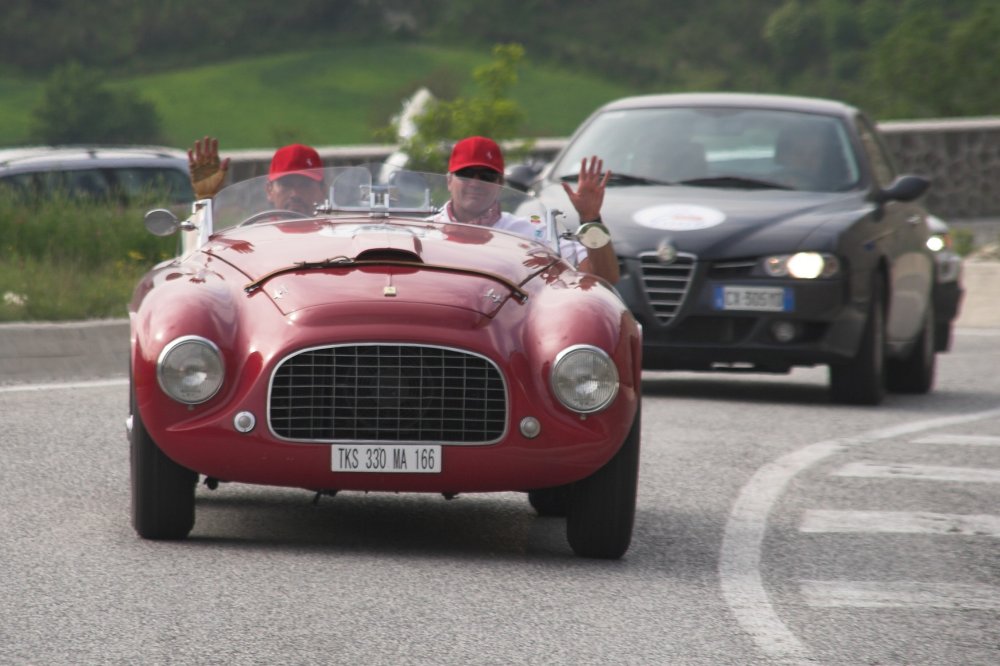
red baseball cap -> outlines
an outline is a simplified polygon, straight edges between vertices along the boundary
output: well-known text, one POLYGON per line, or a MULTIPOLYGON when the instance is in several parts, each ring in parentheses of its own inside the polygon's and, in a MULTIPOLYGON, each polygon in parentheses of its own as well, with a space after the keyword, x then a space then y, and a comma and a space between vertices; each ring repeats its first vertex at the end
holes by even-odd
POLYGON ((293 144, 279 148, 275 153, 270 164, 268 180, 273 181, 284 176, 293 174, 307 177, 320 182, 324 179, 322 173, 323 163, 318 153, 314 148, 300 144, 293 144))
POLYGON ((466 167, 475 166, 485 167, 503 174, 504 169, 504 159, 499 145, 491 139, 480 136, 473 136, 461 140, 453 147, 448 168, 449 172, 455 172, 466 167))

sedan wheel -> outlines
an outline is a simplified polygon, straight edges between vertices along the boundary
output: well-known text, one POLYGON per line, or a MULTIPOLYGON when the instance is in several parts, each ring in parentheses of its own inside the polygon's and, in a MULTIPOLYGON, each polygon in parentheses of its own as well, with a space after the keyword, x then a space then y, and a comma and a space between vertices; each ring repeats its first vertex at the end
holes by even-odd
POLYGON ((146 431, 133 396, 132 405, 132 424, 130 436, 131 490, 133 527, 140 536, 147 539, 168 540, 186 538, 193 527, 195 519, 195 489, 199 475, 177 464, 164 454, 146 431))
POLYGON ((923 329, 914 347, 907 357, 900 359, 888 359, 886 365, 886 376, 887 388, 891 391, 900 393, 921 394, 927 393, 933 388, 936 362, 936 348, 934 314, 932 303, 928 303, 923 329))
POLYGON ((845 404, 868 405, 877 405, 883 400, 885 392, 884 363, 885 347, 884 280, 880 275, 876 275, 872 284, 872 292, 867 319, 858 350, 854 358, 846 363, 829 365, 830 386, 831 396, 834 402, 845 404))
POLYGON ((567 538, 574 552, 579 556, 606 559, 617 559, 623 556, 630 544, 635 514, 641 432, 641 413, 637 411, 631 430, 621 448, 605 465, 592 475, 573 484, 571 488, 567 516, 567 538))

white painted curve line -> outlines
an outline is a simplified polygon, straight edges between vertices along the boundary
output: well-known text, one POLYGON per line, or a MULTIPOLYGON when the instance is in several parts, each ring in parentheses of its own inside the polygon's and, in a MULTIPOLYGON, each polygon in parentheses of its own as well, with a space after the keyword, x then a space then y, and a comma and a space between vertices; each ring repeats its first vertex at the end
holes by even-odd
POLYGON ((940 609, 968 611, 972 610, 993 611, 1000 610, 1000 588, 974 585, 913 582, 804 581, 800 581, 800 591, 808 606, 827 608, 897 608, 909 610, 935 610, 940 609))
POLYGON ((868 432, 856 437, 830 440, 805 446, 760 467, 739 493, 726 524, 720 554, 718 569, 723 597, 742 629, 748 633, 758 648, 772 658, 798 660, 810 659, 810 651, 779 618, 764 587, 760 570, 761 548, 766 531, 768 516, 792 479, 798 474, 833 454, 851 447, 890 438, 992 418, 1000 417, 1000 408, 977 413, 919 421, 868 432))
POLYGON ((970 483, 1000 483, 1000 469, 970 468, 892 463, 851 462, 832 474, 836 476, 869 478, 919 480, 970 483))
POLYGON ((8 393, 42 391, 73 389, 79 389, 100 388, 114 386, 127 386, 130 381, 126 378, 119 378, 115 379, 97 380, 74 382, 0 386, 0 393, 8 393))
POLYGON ((931 444, 954 445, 987 446, 1000 446, 1000 437, 996 436, 985 436, 954 434, 937 434, 915 439, 911 443, 916 444, 931 444))
POLYGON ((833 510, 806 510, 800 525, 800 531, 806 533, 853 533, 886 534, 911 534, 985 537, 1000 538, 1000 516, 981 514, 946 514, 926 512, 839 511, 833 510))

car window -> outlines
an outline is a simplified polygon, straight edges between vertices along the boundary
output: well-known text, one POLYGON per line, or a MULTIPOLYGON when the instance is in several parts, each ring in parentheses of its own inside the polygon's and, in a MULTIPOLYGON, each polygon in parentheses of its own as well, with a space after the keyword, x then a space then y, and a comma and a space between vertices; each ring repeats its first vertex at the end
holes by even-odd
POLYGON ((864 149, 868 157, 873 173, 873 178, 880 187, 886 187, 895 179, 895 170, 888 152, 876 132, 865 118, 859 117, 857 121, 857 129, 864 149))
POLYGON ((755 108, 693 107, 619 110, 606 112, 595 118, 574 140, 552 171, 554 178, 571 177, 577 173, 581 159, 594 154, 601 156, 607 168, 619 174, 667 182, 717 178, 747 178, 774 182, 793 189, 836 191, 848 189, 858 184, 860 172, 847 129, 840 119, 830 116, 755 108))
POLYGON ((105 174, 100 169, 86 169, 84 170, 73 170, 64 172, 61 184, 62 188, 69 196, 74 197, 101 199, 108 198, 111 186, 105 174))
POLYGON ((194 200, 194 194, 187 174, 177 169, 153 168, 117 168, 112 170, 116 190, 128 199, 136 199, 150 194, 165 193, 172 203, 188 202, 194 200))

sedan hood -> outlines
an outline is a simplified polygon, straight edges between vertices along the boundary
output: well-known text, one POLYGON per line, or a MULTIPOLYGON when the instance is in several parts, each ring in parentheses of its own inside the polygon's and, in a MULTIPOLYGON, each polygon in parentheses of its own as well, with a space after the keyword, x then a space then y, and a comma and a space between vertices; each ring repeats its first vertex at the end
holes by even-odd
POLYGON ((373 223, 367 219, 360 222, 320 220, 295 220, 227 230, 215 235, 203 251, 226 262, 247 277, 244 287, 250 294, 262 290, 284 314, 331 303, 389 302, 448 305, 491 316, 509 299, 524 297, 520 287, 552 262, 542 248, 531 241, 509 234, 467 225, 393 224, 373 223))
MULTIPOLYGON (((707 259, 731 258, 802 249, 805 243, 823 243, 818 235, 833 237, 839 223, 870 211, 873 207, 858 193, 821 193, 767 189, 743 190, 682 186, 614 186, 607 189, 601 216, 613 232, 616 254, 627 257, 654 250, 662 240, 669 239, 678 251, 692 253, 707 259)), ((547 186, 540 196, 550 205, 566 210, 565 195, 560 184, 547 186)))

